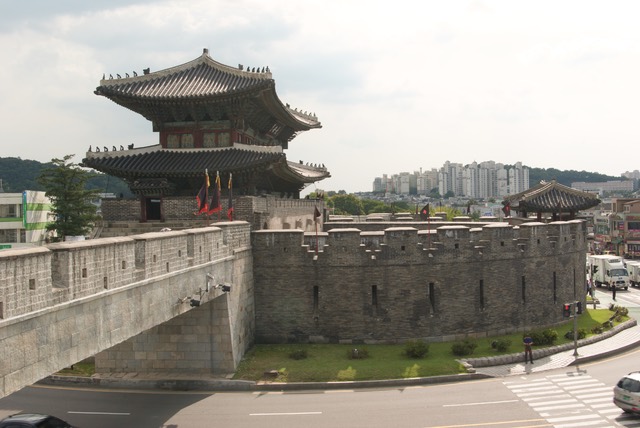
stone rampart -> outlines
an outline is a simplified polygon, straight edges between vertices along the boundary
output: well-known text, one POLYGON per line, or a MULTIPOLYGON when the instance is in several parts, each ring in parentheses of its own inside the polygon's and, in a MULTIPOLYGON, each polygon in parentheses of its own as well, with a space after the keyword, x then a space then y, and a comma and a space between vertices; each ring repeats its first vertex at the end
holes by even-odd
POLYGON ((553 325, 562 321, 562 304, 576 299, 584 302, 586 237, 585 224, 581 220, 548 224, 530 223, 515 227, 502 223, 491 223, 472 228, 458 223, 442 225, 431 232, 404 225, 389 227, 382 231, 361 232, 360 223, 333 229, 318 235, 320 245, 316 252, 315 234, 284 230, 264 230, 252 232, 256 311, 256 341, 261 343, 294 342, 370 343, 395 342, 413 338, 423 338, 431 341, 505 333, 553 325))
POLYGON ((245 222, 226 222, 221 226, 55 244, 32 249, 0 251, 0 396, 6 395, 83 359, 97 354, 98 371, 163 370, 177 369, 199 373, 231 373, 253 341, 254 331, 253 274, 249 224, 245 222), (227 294, 215 284, 228 284, 232 289, 227 294), (200 306, 191 307, 191 299, 200 301, 200 306))
MULTIPOLYGON (((315 229, 314 216, 314 209, 316 205, 321 213, 324 207, 323 201, 319 201, 307 199, 294 199, 280 198, 270 195, 262 196, 237 196, 233 198, 234 219, 249 222, 253 230, 266 229, 300 229, 311 231, 315 229)), ((136 199, 111 198, 102 200, 101 210, 104 221, 107 225, 116 222, 136 222, 140 220, 140 201, 136 199)), ((194 213, 197 209, 195 197, 163 197, 162 202, 162 222, 151 222, 161 227, 164 222, 192 221, 206 218, 203 216, 195 216, 194 213)), ((209 218, 212 223, 219 220, 227 221, 228 198, 223 197, 221 201, 222 209, 219 213, 212 214, 209 218)))

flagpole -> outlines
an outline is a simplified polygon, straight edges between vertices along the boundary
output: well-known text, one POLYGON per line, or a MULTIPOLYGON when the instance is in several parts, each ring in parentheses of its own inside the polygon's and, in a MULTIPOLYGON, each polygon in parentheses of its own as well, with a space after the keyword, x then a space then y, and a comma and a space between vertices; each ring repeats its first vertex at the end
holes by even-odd
MULTIPOLYGON (((208 190, 210 183, 209 181, 208 170, 209 169, 205 168, 206 181, 207 187, 205 194, 205 200, 209 201, 208 200, 208 190)), ((209 208, 211 207, 207 207, 206 216, 206 220, 205 224, 207 227, 210 226, 210 219, 209 208)))
POLYGON ((430 239, 431 235, 430 224, 430 214, 431 213, 427 212, 428 234, 428 249, 430 249, 430 239))

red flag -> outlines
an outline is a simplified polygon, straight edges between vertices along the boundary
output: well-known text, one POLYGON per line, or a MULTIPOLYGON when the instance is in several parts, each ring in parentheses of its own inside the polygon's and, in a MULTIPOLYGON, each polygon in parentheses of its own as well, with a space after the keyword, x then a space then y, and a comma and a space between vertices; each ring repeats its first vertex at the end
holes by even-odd
POLYGON ((421 220, 425 221, 426 220, 429 218, 430 214, 430 204, 426 204, 422 209, 420 213, 421 216, 421 220))
POLYGON ((228 187, 228 196, 229 194, 228 205, 227 216, 229 220, 229 221, 233 221, 233 216, 234 210, 233 205, 232 184, 232 175, 231 172, 229 176, 228 187))
POLYGON ((200 190, 196 196, 198 211, 194 214, 200 214, 208 212, 207 194, 209 185, 209 177, 207 171, 205 171, 205 180, 200 190))
POLYGON ((510 202, 506 202, 503 207, 502 210, 504 214, 506 217, 510 216, 510 202))
POLYGON ((217 171, 213 190, 213 194, 209 206, 208 214, 212 214, 218 212, 222 210, 221 200, 220 196, 221 188, 219 173, 217 171))

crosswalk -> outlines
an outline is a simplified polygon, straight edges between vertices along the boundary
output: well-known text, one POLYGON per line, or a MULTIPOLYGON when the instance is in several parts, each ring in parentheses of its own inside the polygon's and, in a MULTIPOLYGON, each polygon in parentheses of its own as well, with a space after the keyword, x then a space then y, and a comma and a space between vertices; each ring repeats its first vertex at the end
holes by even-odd
POLYGON ((513 379, 503 382, 515 395, 526 403, 551 425, 557 428, 590 427, 596 428, 611 427, 640 427, 640 418, 628 415, 612 403, 613 388, 591 377, 582 371, 548 376, 535 380, 513 379))

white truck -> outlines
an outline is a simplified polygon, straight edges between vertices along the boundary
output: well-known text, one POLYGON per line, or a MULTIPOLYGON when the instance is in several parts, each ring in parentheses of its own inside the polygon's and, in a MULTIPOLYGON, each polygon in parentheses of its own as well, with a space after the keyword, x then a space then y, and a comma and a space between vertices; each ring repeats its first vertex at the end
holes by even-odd
POLYGON ((617 290, 622 289, 627 290, 629 286, 630 282, 629 274, 622 258, 614 255, 589 255, 589 271, 592 280, 597 287, 606 286, 610 291, 614 286, 617 290))
POLYGON ((627 264, 627 268, 629 275, 629 281, 631 286, 636 286, 636 287, 640 286, 640 261, 629 261, 625 264, 627 264))

